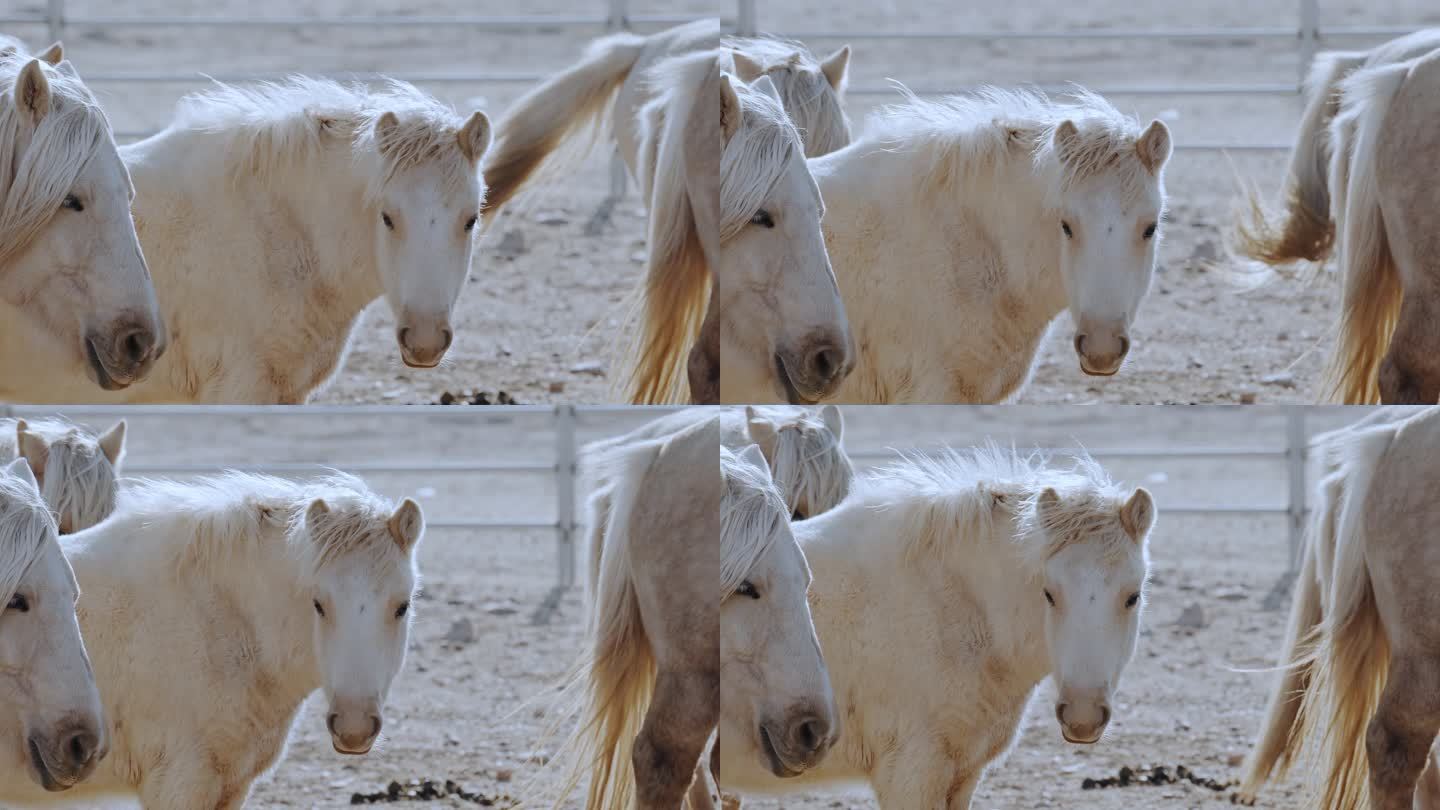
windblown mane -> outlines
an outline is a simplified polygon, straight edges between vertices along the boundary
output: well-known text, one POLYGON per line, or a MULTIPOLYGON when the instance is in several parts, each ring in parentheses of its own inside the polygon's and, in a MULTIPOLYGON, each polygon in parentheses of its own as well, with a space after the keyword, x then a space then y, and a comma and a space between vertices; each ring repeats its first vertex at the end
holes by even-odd
POLYGON ((56 535, 57 529, 49 508, 36 490, 20 478, 0 473, 0 599, 9 602, 25 573, 39 556, 46 541, 56 535))
POLYGON ((789 510, 780 494, 763 470, 758 469, 722 445, 721 450, 721 469, 725 484, 721 505, 720 555, 721 559, 720 584, 721 602, 732 593, 773 545, 782 527, 789 519, 789 510))
POLYGON ((1136 143, 1143 131, 1138 120, 1121 113, 1102 96, 1078 87, 1058 102, 1040 91, 982 87, 971 93, 924 100, 902 87, 904 102, 884 107, 872 117, 862 140, 891 150, 917 152, 929 157, 930 183, 959 187, 1021 155, 1029 159, 1038 175, 1049 180, 1049 193, 1052 204, 1068 189, 1099 175, 1118 174, 1127 195, 1141 196, 1153 179, 1138 157, 1136 143), (1078 127, 1079 138, 1068 146, 1064 161, 1055 151, 1054 140, 1055 128, 1068 119, 1078 127))
POLYGON ((775 84, 789 117, 801 135, 806 155, 812 157, 828 154, 847 146, 851 140, 850 126, 841 104, 839 96, 821 71, 820 63, 806 46, 798 42, 774 37, 764 36, 751 38, 729 37, 722 40, 722 46, 743 53, 762 66, 775 84))
POLYGON ((25 118, 14 101, 14 88, 21 72, 32 60, 24 58, 0 58, 0 268, 27 247, 56 213, 89 159, 108 144, 114 150, 110 125, 101 107, 67 60, 57 67, 37 61, 51 89, 50 109, 21 153, 18 149, 25 118))
POLYGON ((996 516, 1014 520, 1014 537, 1026 559, 1037 565, 1075 542, 1110 537, 1117 553, 1133 548, 1133 544, 1119 527, 1119 510, 1129 496, 1088 454, 1078 450, 1068 468, 1053 468, 1050 457, 1038 451, 1024 454, 991 444, 963 451, 947 450, 933 454, 909 454, 865 477, 852 499, 891 511, 907 510, 910 517, 904 535, 911 555, 944 554, 957 537, 988 538, 996 516), (1040 494, 1048 488, 1055 489, 1063 505, 1042 521, 1038 507, 1040 494))
MULTIPOLYGON (((62 418, 53 418, 25 422, 27 431, 41 435, 50 447, 42 482, 42 497, 59 519, 66 515, 74 516, 81 528, 95 525, 113 513, 116 506, 118 491, 117 469, 103 453, 94 434, 62 418)), ((0 419, 0 464, 18 456, 19 448, 14 446, 16 419, 0 419)))
POLYGON ((452 108, 407 83, 390 79, 382 91, 372 91, 360 84, 345 85, 328 80, 296 76, 284 80, 243 87, 221 84, 181 99, 172 128, 208 134, 220 140, 215 150, 226 157, 234 177, 250 176, 269 183, 320 154, 331 142, 349 143, 359 169, 367 175, 367 200, 374 203, 394 176, 424 164, 439 163, 444 167, 444 190, 448 193, 464 193, 477 170, 461 152, 456 134, 465 123, 452 108), (376 134, 375 122, 387 112, 396 114, 400 124, 381 141, 376 134))
POLYGON ((142 524, 151 547, 133 549, 136 555, 147 553, 170 562, 178 572, 213 571, 280 545, 312 573, 345 556, 364 555, 379 564, 400 559, 403 554, 388 533, 387 523, 395 508, 356 477, 337 472, 305 482, 231 471, 217 476, 183 482, 167 480, 139 481, 125 491, 113 520, 142 524), (317 526, 306 525, 306 510, 315 499, 323 499, 331 511, 317 526))

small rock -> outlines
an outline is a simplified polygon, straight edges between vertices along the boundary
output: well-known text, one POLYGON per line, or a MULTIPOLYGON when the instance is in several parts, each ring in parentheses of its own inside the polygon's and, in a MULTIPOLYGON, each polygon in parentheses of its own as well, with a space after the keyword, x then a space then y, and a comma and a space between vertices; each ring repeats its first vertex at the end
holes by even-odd
POLYGON ((513 229, 505 231, 502 237, 490 250, 491 255, 506 259, 513 259, 524 254, 528 251, 525 241, 523 231, 513 229))
POLYGON ((1245 754, 1233 753, 1227 757, 1226 762, 1228 766, 1233 768, 1243 766, 1245 759, 1245 754))
POLYGON ((1191 255, 1191 260, 1199 262, 1213 262, 1219 258, 1219 254, 1216 244, 1211 240, 1206 239, 1198 242, 1191 255))
POLYGON ((453 623, 445 637, 445 642, 456 644, 466 644, 473 643, 476 639, 476 633, 473 623, 467 618, 461 618, 453 623))
POLYGON ((1197 603, 1191 603, 1184 608, 1178 619, 1174 622, 1175 626, 1190 629, 1202 629, 1208 625, 1203 608, 1197 603))
POLYGON ((632 263, 639 265, 644 265, 647 260, 647 255, 646 251, 641 250, 632 253, 630 257, 632 263))
POLYGON ((1242 392, 1239 396, 1239 400, 1240 404, 1248 405, 1255 404, 1257 399, 1257 394, 1251 390, 1246 392, 1242 392))
POLYGON ((1296 387, 1296 383, 1294 375, 1289 372, 1278 372, 1278 373, 1267 375, 1261 378, 1261 384, 1270 385, 1292 389, 1296 387))
POLYGON ((535 216, 535 223, 546 226, 559 226, 569 224, 570 220, 568 216, 559 211, 539 211, 535 216))
POLYGON ((506 768, 496 769, 495 778, 497 782, 506 783, 510 782, 513 778, 513 769, 506 768))
POLYGON ((605 376, 605 367, 603 363, 596 361, 585 361, 573 365, 570 369, 570 373, 585 374, 596 376, 605 376))
POLYGON ((561 381, 551 381, 548 386, 548 392, 552 394, 559 394, 565 392, 565 382, 561 381))

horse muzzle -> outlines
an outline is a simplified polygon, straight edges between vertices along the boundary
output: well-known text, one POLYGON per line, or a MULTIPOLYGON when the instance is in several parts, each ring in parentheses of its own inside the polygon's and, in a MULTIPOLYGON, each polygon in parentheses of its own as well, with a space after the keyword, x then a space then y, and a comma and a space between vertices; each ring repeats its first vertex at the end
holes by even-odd
POLYGON ((358 756, 368 754, 379 735, 383 725, 383 719, 377 710, 372 709, 361 711, 332 711, 327 718, 327 727, 331 734, 333 747, 336 752, 343 755, 358 756))
POLYGON ((437 367, 452 344, 454 333, 448 322, 444 320, 435 320, 420 324, 399 326, 396 331, 396 338, 401 351, 402 360, 408 367, 425 369, 437 367))
POLYGON ((1071 704, 1066 702, 1061 702, 1056 705, 1056 716, 1061 728, 1063 738, 1068 742, 1074 744, 1091 745, 1100 741, 1111 718, 1111 708, 1104 702, 1071 704))
POLYGON ((32 735, 27 741, 32 777, 47 792, 60 792, 68 790, 88 778, 109 751, 100 732, 84 724, 71 726, 59 732, 51 740, 38 735, 32 735))
POLYGON ((783 724, 762 723, 759 730, 762 753, 771 772, 778 778, 793 778, 813 769, 822 761, 838 737, 838 730, 826 716, 808 710, 794 713, 783 724))
POLYGON ((91 378, 105 391, 118 391, 144 379, 165 350, 166 344, 163 329, 140 323, 134 320, 123 320, 113 325, 104 333, 92 332, 84 339, 84 350, 91 378))
POLYGON ((1116 374, 1121 368, 1130 348, 1130 341, 1127 334, 1123 332, 1109 334, 1078 332, 1074 339, 1074 346, 1082 370, 1086 375, 1107 377, 1116 374))
POLYGON ((812 405, 834 394, 853 367, 853 354, 846 342, 830 337, 823 337, 802 342, 800 348, 776 352, 774 359, 774 369, 780 392, 789 404, 812 405))

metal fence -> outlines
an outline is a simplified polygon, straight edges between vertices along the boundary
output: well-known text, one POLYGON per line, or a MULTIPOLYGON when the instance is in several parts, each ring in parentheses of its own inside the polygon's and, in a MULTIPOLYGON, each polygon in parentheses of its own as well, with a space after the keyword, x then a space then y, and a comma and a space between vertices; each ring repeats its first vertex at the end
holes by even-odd
MULTIPOLYGON (((1322 45, 1334 47, 1346 41, 1394 37, 1414 32, 1418 26, 1382 25, 1322 25, 1319 0, 1298 0, 1295 26, 1144 28, 1113 28, 1011 31, 899 31, 777 30, 766 26, 756 0, 737 0, 737 11, 732 32, 745 37, 763 33, 804 41, 821 40, 913 40, 986 42, 1000 40, 1029 41, 1063 40, 1068 41, 1101 40, 1107 41, 1241 39, 1294 42, 1299 60, 1299 71, 1294 83, 1206 84, 1099 86, 1089 88, 1105 96, 1174 96, 1299 97, 1303 81, 1322 45)), ((1177 150, 1289 151, 1291 144, 1242 142, 1236 143, 1176 143, 1177 150)), ((888 85, 851 86, 846 93, 858 95, 892 95, 895 89, 888 85)), ((964 87, 914 87, 909 88, 920 95, 937 95, 964 91, 964 87)), ((1041 87, 1048 91, 1064 91, 1066 87, 1041 87)))

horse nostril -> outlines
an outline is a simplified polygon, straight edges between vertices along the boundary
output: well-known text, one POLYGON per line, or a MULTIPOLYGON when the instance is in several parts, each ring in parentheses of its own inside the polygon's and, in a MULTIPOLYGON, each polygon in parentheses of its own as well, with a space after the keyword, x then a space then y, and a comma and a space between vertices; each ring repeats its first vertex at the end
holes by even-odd
POLYGON ((815 376, 821 380, 828 380, 835 376, 839 369, 841 361, 841 354, 834 346, 828 346, 818 350, 811 355, 810 362, 810 367, 815 376))
POLYGON ((793 728, 792 737, 798 748, 809 754, 819 749, 828 732, 828 724, 816 717, 812 717, 799 721, 793 728))
POLYGON ((403 327, 397 330, 397 341, 403 346, 408 346, 408 337, 410 330, 408 327, 403 327))
POLYGON ((122 335, 117 342, 118 354, 132 365, 138 365, 147 359, 155 345, 155 338, 148 330, 140 329, 134 329, 122 335))
POLYGON ((1101 705, 1101 720, 1099 728, 1106 728, 1111 718, 1111 711, 1108 705, 1101 705))
POLYGON ((327 718, 327 728, 333 736, 337 736, 336 725, 338 718, 338 713, 330 713, 327 718))
POLYGON ((1083 356, 1085 353, 1084 346, 1086 335, 1082 334, 1077 334, 1074 339, 1073 343, 1075 350, 1078 354, 1083 356))
POLYGON ((78 769, 87 766, 94 757, 99 745, 99 741, 96 735, 87 731, 73 733, 64 743, 64 751, 69 760, 71 766, 78 769))
POLYGON ((441 330, 443 339, 443 344, 441 348, 441 352, 448 350, 452 343, 453 339, 453 330, 447 327, 441 330))
POLYGON ((1126 356, 1130 347, 1130 342, 1127 336, 1119 336, 1120 350, 1120 357, 1122 358, 1126 356))
POLYGON ((383 721, 381 717, 377 715, 372 715, 371 717, 373 729, 372 734, 372 738, 375 738, 379 736, 383 725, 383 721))
POLYGON ((1056 705, 1055 711, 1057 720, 1062 726, 1066 725, 1064 714, 1068 704, 1060 703, 1056 705))

